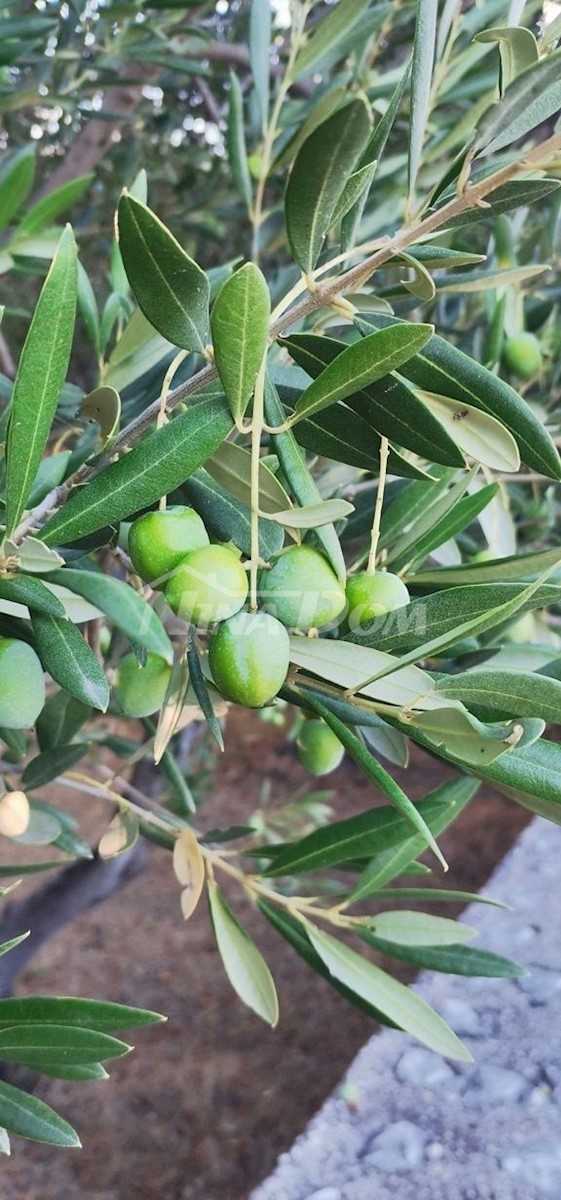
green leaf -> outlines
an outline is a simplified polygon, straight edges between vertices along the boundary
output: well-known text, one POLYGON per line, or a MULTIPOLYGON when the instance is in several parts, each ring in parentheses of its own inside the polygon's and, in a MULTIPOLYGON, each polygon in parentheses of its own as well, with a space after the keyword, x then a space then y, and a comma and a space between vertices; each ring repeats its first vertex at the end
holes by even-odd
POLYGON ((69 1065, 59 1062, 50 1062, 49 1064, 41 1063, 36 1069, 50 1078, 61 1079, 71 1081, 87 1082, 108 1079, 109 1075, 101 1063, 95 1063, 79 1065, 69 1065))
MULTIPOLYGON (((429 460, 456 466, 462 465, 463 460, 453 440, 443 428, 441 423, 414 394, 395 376, 389 374, 360 391, 347 397, 347 404, 354 408, 379 434, 429 460)), ((298 332, 280 340, 295 361, 315 380, 325 368, 345 351, 346 344, 329 337, 298 332)))
MULTIPOLYGON (((370 420, 372 414, 367 403, 362 413, 355 411, 355 398, 349 400, 352 408, 339 402, 294 424, 295 436, 298 442, 315 454, 329 458, 338 463, 346 463, 377 474, 379 470, 380 439, 370 420)), ((429 477, 390 446, 388 468, 390 474, 407 478, 424 479, 429 477)))
POLYGON ((242 89, 237 76, 231 71, 229 76, 230 84, 228 120, 226 139, 229 163, 234 183, 241 197, 249 210, 252 200, 252 187, 247 158, 244 120, 243 97, 242 89))
POLYGON ((272 18, 270 0, 251 0, 249 23, 249 51, 250 63, 253 79, 254 94, 257 116, 257 127, 259 131, 264 131, 267 124, 269 101, 270 53, 272 18))
MULTIPOLYGON (((364 746, 359 737, 316 698, 308 697, 313 707, 335 734, 349 755, 357 764, 368 778, 389 798, 391 802, 416 830, 426 838, 427 843, 445 870, 447 870, 447 864, 431 832, 417 809, 406 794, 364 746)), ((423 714, 423 716, 434 716, 438 714, 423 714)))
POLYGON ((87 487, 77 490, 58 513, 47 522, 42 532, 46 544, 62 544, 87 535, 127 516, 132 512, 151 505, 164 494, 171 492, 181 485, 189 475, 212 455, 231 429, 231 420, 223 400, 210 399, 202 401, 148 436, 129 453, 114 463, 88 483, 87 487))
POLYGON ((29 144, 11 155, 4 165, 0 175, 0 231, 9 226, 13 218, 24 203, 32 187, 35 172, 36 146, 29 144))
POLYGON ((268 519, 273 520, 284 526, 300 529, 316 529, 327 524, 344 519, 354 510, 354 506, 345 500, 334 498, 300 508, 292 508, 283 512, 279 512, 268 514, 268 519))
POLYGON ((365 960, 354 951, 331 936, 308 924, 306 928, 310 941, 332 975, 362 998, 379 1009, 397 1023, 399 1027, 438 1053, 462 1062, 473 1061, 471 1055, 442 1019, 420 996, 389 976, 374 964, 365 960))
POLYGON ((8 536, 18 523, 38 469, 55 413, 60 392, 64 382, 70 356, 75 318, 77 286, 76 247, 72 230, 68 226, 62 234, 59 245, 41 292, 20 358, 12 396, 12 405, 6 453, 6 527, 8 536))
POLYGON ((0 1032, 0 1059, 42 1069, 40 1064, 63 1063, 79 1065, 122 1056, 130 1051, 130 1046, 109 1035, 88 1029, 52 1024, 28 1024, 21 1026, 4 1027, 0 1032))
POLYGON ((457 975, 499 978, 517 978, 527 974, 524 968, 501 956, 480 949, 462 946, 405 946, 371 934, 361 932, 360 936, 369 944, 384 954, 410 963, 423 969, 457 975))
POLYGON ((40 749, 45 750, 69 743, 91 714, 90 708, 80 702, 63 690, 59 690, 49 696, 43 709, 36 723, 36 734, 40 749))
POLYGON ((36 846, 49 845, 55 842, 62 832, 62 825, 50 807, 34 799, 30 804, 30 818, 24 833, 12 839, 19 844, 36 846))
MULTIPOLYGON (((403 844, 419 846, 418 854, 427 848, 427 838, 424 834, 412 833, 409 820, 393 807, 385 805, 374 808, 352 817, 319 828, 296 842, 290 843, 276 855, 270 867, 264 872, 264 876, 298 875, 302 873, 363 859, 392 850, 398 852, 403 844)), ((462 780, 464 787, 453 807, 441 788, 437 789, 419 803, 419 811, 428 829, 440 832, 463 807, 462 794, 465 789, 471 797, 476 789, 473 781, 462 780)))
MULTIPOLYGON (((429 553, 468 527, 487 506, 499 490, 499 484, 488 484, 476 493, 457 500, 445 515, 436 520, 425 533, 420 532, 416 538, 412 533, 405 534, 396 546, 396 552, 391 554, 388 550, 387 562, 392 564, 392 568, 399 571, 408 563, 423 561, 429 553), (400 550, 406 541, 408 549, 400 550)), ((435 519, 440 506, 436 503, 433 507, 435 519)))
POLYGON ((285 199, 285 217, 289 242, 294 258, 304 272, 310 273, 315 265, 341 195, 368 141, 371 125, 370 112, 362 99, 355 99, 340 108, 316 129, 303 144, 297 155, 288 180, 285 199))
POLYGON ((69 621, 58 618, 38 615, 33 618, 33 631, 37 649, 45 668, 59 685, 82 702, 104 712, 109 702, 109 687, 101 665, 75 625, 69 621))
POLYGON ((457 675, 442 677, 438 684, 438 691, 447 696, 459 699, 470 707, 475 705, 520 717, 526 716, 542 719, 548 723, 561 724, 561 682, 540 674, 517 670, 474 669, 457 675))
POLYGON ((498 42, 501 67, 501 96, 506 90, 526 68, 533 66, 539 59, 539 51, 536 39, 530 30, 522 26, 497 27, 482 31, 475 36, 474 41, 483 43, 498 42))
MULTIPOLYGON (((555 479, 561 478, 561 462, 551 438, 533 411, 509 385, 439 336, 434 334, 418 353, 402 364, 400 371, 420 388, 474 407, 494 417, 512 433, 519 446, 522 459, 530 468, 555 479)), ((395 325, 396 318, 369 313, 356 318, 356 323, 363 335, 374 329, 387 329, 395 325)))
POLYGON ((202 352, 208 341, 208 311, 210 288, 208 278, 198 265, 185 252, 170 232, 150 209, 125 192, 119 201, 118 214, 119 246, 129 281, 140 307, 149 321, 161 335, 180 348, 202 352))
POLYGON ((329 982, 331 986, 351 1004, 382 1025, 398 1028, 392 1020, 365 1000, 358 996, 338 980, 334 978, 310 942, 307 932, 307 926, 284 910, 277 908, 259 896, 256 902, 259 909, 275 929, 313 970, 329 982))
POLYGON ((491 762, 510 750, 521 740, 533 740, 541 735, 545 723, 539 719, 506 723, 484 724, 471 713, 453 708, 440 708, 433 711, 416 714, 409 723, 410 731, 420 730, 430 738, 431 744, 439 750, 443 749, 457 761, 471 768, 478 768, 491 762))
MULTIPOLYGON (((365 624, 355 633, 347 634, 347 640, 375 649, 382 641, 389 654, 405 651, 444 638, 448 647, 463 638, 494 627, 505 619, 503 615, 505 605, 519 605, 515 610, 519 615, 532 610, 561 602, 561 586, 554 584, 544 584, 520 603, 520 599, 527 590, 527 584, 499 583, 452 588, 412 600, 405 610, 397 610, 365 624)), ((414 576, 416 582, 422 576, 414 576)))
MULTIPOLYGON (((291 431, 271 435, 272 444, 278 456, 283 472, 298 503, 304 507, 322 502, 322 497, 307 465, 304 456, 291 431)), ((333 525, 319 527, 317 537, 338 578, 344 580, 346 576, 346 566, 337 534, 333 525)), ((278 427, 284 422, 285 414, 276 390, 268 376, 265 382, 265 412, 268 423, 273 428, 278 427)))
POLYGON ((93 172, 73 178, 51 192, 29 209, 19 224, 18 229, 18 235, 32 235, 40 232, 52 223, 60 214, 74 206, 82 196, 94 178, 93 172))
MULTIPOLYGON (((216 481, 247 507, 251 505, 251 453, 243 447, 233 442, 223 442, 207 462, 206 469, 216 481)), ((290 506, 290 498, 274 474, 262 460, 259 464, 259 508, 267 514, 280 510, 287 510, 290 506)))
POLYGON ((105 1034, 166 1021, 164 1017, 152 1011, 111 1002, 72 997, 35 996, 0 998, 0 1029, 15 1025, 62 1025, 98 1031, 105 1034))
POLYGON ((434 568, 416 574, 415 580, 420 586, 443 587, 451 587, 475 584, 521 581, 535 578, 557 564, 561 567, 561 551, 557 548, 534 553, 509 556, 477 564, 464 564, 449 568, 434 568))
POLYGON ((493 220, 497 215, 534 204, 546 199, 551 193, 557 191, 561 184, 558 180, 546 178, 509 181, 488 194, 485 199, 487 207, 475 207, 447 221, 445 226, 447 230, 460 228, 477 222, 493 220))
MULTIPOLYGON (((368 143, 358 164, 359 168, 369 164, 375 164, 374 174, 376 172, 388 139, 397 116, 403 95, 410 76, 410 62, 406 67, 396 85, 384 114, 376 125, 368 143)), ((368 193, 366 189, 361 195, 358 200, 343 218, 341 229, 341 244, 342 250, 347 250, 355 243, 360 226, 368 193)), ((343 16, 343 9, 338 5, 337 9, 343 16)))
POLYGON ((39 466, 33 487, 28 500, 29 507, 33 507, 39 504, 42 499, 64 479, 71 457, 71 451, 54 452, 43 458, 39 466))
POLYGON ((436 289, 439 294, 467 294, 519 285, 550 269, 547 264, 533 264, 519 267, 460 273, 447 280, 437 283, 436 289))
POLYGON ((167 633, 156 611, 129 585, 106 574, 95 571, 80 571, 69 567, 51 574, 50 582, 64 586, 93 604, 99 609, 134 642, 172 663, 173 649, 167 633))
POLYGON ((318 411, 340 400, 345 399, 361 389, 389 374, 393 370, 401 367, 420 350, 433 334, 433 327, 429 325, 414 325, 403 322, 399 325, 390 325, 347 347, 331 362, 302 394, 297 402, 293 422, 318 411))
MULTIPOLYGON (((383 889, 386 884, 401 874, 426 848, 426 838, 404 826, 401 838, 397 842, 390 827, 389 834, 383 831, 376 844, 373 856, 349 897, 349 902, 355 903, 383 889)), ((457 778, 446 782, 430 793, 421 804, 421 809, 426 822, 434 835, 438 836, 456 819, 475 794, 478 786, 472 779, 457 778)))
POLYGON ((221 751, 225 750, 220 723, 215 714, 208 686, 201 665, 194 637, 190 637, 188 645, 187 656, 187 664, 189 669, 190 681, 197 701, 205 719, 221 751))
POLYGON ((304 75, 308 75, 325 54, 336 48, 343 34, 347 34, 368 8, 369 0, 346 0, 343 6, 337 5, 326 13, 306 39, 302 48, 297 55, 290 76, 293 81, 304 75))
POLYGON ((29 762, 23 773, 21 781, 23 789, 33 790, 45 786, 58 776, 63 774, 82 758, 87 751, 87 746, 83 744, 69 744, 45 750, 29 762))
POLYGON ((400 946, 423 947, 437 947, 455 945, 472 939, 476 934, 477 930, 460 922, 411 910, 402 909, 380 913, 368 921, 367 927, 369 934, 400 946))
MULTIPOLYGON (((0 955, 3 955, 20 944, 30 936, 30 931, 27 932, 8 940, 0 944, 0 955)), ((9 889, 2 888, 2 895, 5 895, 9 889)), ((10 886, 15 886, 15 884, 10 886)))
POLYGON ((121 412, 121 399, 119 394, 114 388, 104 385, 96 388, 85 396, 79 410, 79 416, 99 425, 100 432, 101 448, 105 447, 114 437, 118 430, 121 412))
POLYGON ((218 947, 228 979, 241 1000, 260 1017, 274 1028, 278 1022, 278 1002, 274 982, 268 967, 260 952, 232 912, 214 881, 208 881, 208 891, 211 916, 218 947))
POLYGON ((561 107, 561 48, 540 59, 517 76, 506 90, 501 100, 490 107, 479 123, 476 134, 475 149, 484 150, 486 155, 493 153, 532 132, 536 127, 556 114, 561 107))
POLYGON ((454 437, 457 445, 465 455, 494 470, 510 472, 517 472, 520 466, 520 457, 516 440, 506 427, 496 418, 474 406, 461 403, 446 396, 438 396, 431 392, 421 389, 419 393, 420 398, 429 410, 454 437))
POLYGON ((69 861, 68 859, 56 858, 45 862, 38 862, 18 864, 3 865, 0 870, 0 875, 11 877, 45 871, 60 867, 69 861))
POLYGON ((13 553, 19 558, 22 571, 34 574, 44 574, 52 571, 63 564, 64 560, 57 552, 49 548, 37 538, 29 536, 23 539, 19 546, 15 547, 13 543, 6 542, 6 552, 11 555, 13 553))
POLYGON ((409 749, 407 739, 398 731, 392 728, 381 718, 376 719, 375 714, 371 714, 371 719, 368 725, 358 725, 358 730, 368 746, 380 755, 399 767, 407 767, 409 760, 409 749))
POLYGON ((561 825, 561 801, 559 787, 559 778, 561 767, 561 746, 546 739, 541 739, 532 745, 517 749, 478 771, 479 778, 490 781, 494 788, 508 796, 533 812, 561 825))
POLYGON ((410 206, 414 199, 417 177, 423 154, 423 145, 431 108, 431 84, 436 45, 438 0, 418 0, 411 74, 411 109, 408 163, 408 177, 409 199, 410 206))
MULTIPOLYGON (((213 479, 206 469, 200 468, 189 477, 183 486, 183 491, 190 502, 202 518, 209 533, 214 539, 224 542, 232 541, 248 557, 251 553, 251 513, 249 508, 213 479)), ((283 531, 273 523, 259 521, 259 553, 261 558, 267 561, 282 548, 284 537, 283 531)))
POLYGON ((332 215, 331 225, 337 225, 370 187, 377 169, 377 162, 373 161, 358 167, 349 177, 344 190, 339 198, 332 215))
POLYGON ((0 599, 24 605, 31 610, 47 615, 64 617, 65 613, 64 607, 60 601, 40 580, 18 574, 10 579, 0 580, 0 599))
POLYGON ((80 1147, 81 1143, 73 1128, 40 1099, 4 1082, 0 1082, 0 1123, 11 1132, 32 1140, 62 1147, 80 1147))
MULTIPOLYGON (((370 645, 371 637, 360 639, 360 645, 352 645, 351 639, 338 641, 323 637, 309 638, 301 636, 291 636, 291 661, 304 670, 343 688, 355 690, 366 678, 368 671, 373 674, 387 670, 392 672, 378 684, 367 684, 359 689, 362 694, 385 705, 394 705, 408 710, 440 707, 447 702, 435 697, 436 685, 429 674, 417 667, 402 669, 400 660, 370 645)), ((357 710, 356 719, 360 722, 363 713, 357 710)))
POLYGON ((254 389, 256 380, 267 349, 270 302, 269 292, 265 278, 259 268, 252 263, 247 263, 227 279, 216 298, 211 315, 211 326, 215 363, 236 425, 241 423, 254 389))

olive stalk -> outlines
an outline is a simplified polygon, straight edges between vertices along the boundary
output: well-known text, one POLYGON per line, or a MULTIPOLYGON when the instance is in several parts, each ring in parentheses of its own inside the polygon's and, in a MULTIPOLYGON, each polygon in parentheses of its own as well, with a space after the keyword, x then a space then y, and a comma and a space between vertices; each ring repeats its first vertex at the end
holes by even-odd
POLYGON ((387 437, 382 435, 380 445, 380 458, 379 479, 374 511, 373 525, 371 531, 369 557, 365 573, 373 575, 376 569, 376 561, 377 551, 380 534, 380 526, 383 507, 384 494, 387 476, 387 464, 389 453, 389 442, 387 437))
POLYGON ((253 403, 253 409, 251 425, 251 466, 250 481, 251 503, 250 546, 250 607, 253 612, 257 609, 257 577, 259 565, 259 474, 261 441, 264 424, 264 393, 266 358, 264 356, 256 381, 253 403))

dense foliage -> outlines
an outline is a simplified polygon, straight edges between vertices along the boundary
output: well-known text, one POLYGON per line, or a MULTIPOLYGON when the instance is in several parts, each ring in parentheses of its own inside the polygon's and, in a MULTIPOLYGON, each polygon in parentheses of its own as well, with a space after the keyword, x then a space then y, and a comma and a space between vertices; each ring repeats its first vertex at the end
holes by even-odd
MULTIPOLYGON (((106 5, 40 4, 23 22, 3 5, 6 52, 2 94, 7 148, 0 183, 6 301, 2 416, 4 523, 0 568, 0 735, 4 744, 0 832, 17 844, 53 848, 38 866, 13 856, 1 875, 58 868, 73 857, 124 855, 144 836, 169 852, 187 919, 206 891, 217 945, 230 981, 242 1000, 273 1026, 279 1017, 275 985, 265 961, 225 899, 222 877, 238 885, 301 957, 353 1003, 453 1059, 470 1057, 456 1035, 423 1000, 374 963, 363 947, 444 972, 506 976, 520 973, 517 965, 468 945, 468 926, 417 910, 432 893, 414 877, 445 865, 437 840, 485 780, 534 812, 559 822, 560 748, 545 732, 561 712, 561 553, 557 546, 554 485, 558 480, 559 323, 560 17, 546 24, 538 4, 341 1, 332 5, 293 0, 286 25, 268 0, 228 5, 106 5), (333 819, 310 805, 308 828, 279 843, 272 828, 208 829, 176 756, 181 731, 198 718, 222 746, 224 712, 230 703, 295 712, 299 754, 313 776, 329 773, 347 753, 373 783, 373 806, 357 817, 333 819), (60 108, 50 148, 64 165, 89 129, 87 113, 124 78, 142 99, 133 137, 114 140, 96 170, 49 183, 48 158, 34 150, 60 108), (94 851, 48 790, 61 778, 109 803, 108 826, 94 851), (414 805, 390 771, 406 764, 411 740, 457 770, 457 777, 414 805), (158 801, 126 785, 141 747, 163 770, 158 801), (104 745, 121 754, 120 771, 108 786, 102 770, 104 745), (26 312, 30 276, 43 276, 51 258, 32 316, 26 312), (130 718, 130 737, 114 737, 116 718, 130 718), (12 348, 19 360, 13 384, 9 368, 12 348), (33 196, 36 160, 43 194, 33 196), (69 209, 74 228, 56 224, 69 209)), ((86 1001, 82 1012, 33 999, 0 1001, 0 1058, 76 1079, 99 1077, 101 1060, 125 1051, 109 1030, 155 1018, 86 1001)), ((8 1084, 0 1082, 0 1122, 17 1133, 69 1145, 68 1127, 8 1084)), ((439 901, 464 898, 439 888, 439 901)))

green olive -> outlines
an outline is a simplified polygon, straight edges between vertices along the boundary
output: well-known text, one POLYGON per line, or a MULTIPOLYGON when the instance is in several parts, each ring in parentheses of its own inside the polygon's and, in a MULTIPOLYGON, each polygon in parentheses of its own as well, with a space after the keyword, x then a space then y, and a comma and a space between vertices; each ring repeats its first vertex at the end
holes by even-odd
POLYGON ((399 576, 388 572, 378 571, 373 574, 362 572, 349 578, 346 587, 347 609, 346 626, 352 631, 369 621, 408 604, 410 600, 408 589, 399 576))
POLYGON ((130 558, 136 571, 144 580, 165 586, 170 573, 190 552, 209 545, 209 538, 200 516, 190 507, 174 506, 162 511, 145 513, 134 521, 129 531, 128 546, 130 558))
POLYGON ((271 569, 260 573, 259 582, 259 598, 261 606, 285 625, 307 631, 312 628, 320 627, 335 621, 345 607, 345 593, 342 585, 326 558, 318 551, 307 545, 292 546, 280 553, 271 569))
POLYGON ((226 620, 242 608, 248 593, 248 583, 247 574, 236 555, 225 547, 212 545, 192 552, 176 567, 165 589, 165 595, 172 610, 185 620, 200 626, 206 626, 212 623, 226 620))
POLYGON ((289 637, 284 625, 267 613, 242 611, 221 624, 211 639, 209 649, 209 665, 214 681, 225 698, 250 708, 261 707, 270 703, 283 685, 288 671, 290 646, 289 637))
POLYGON ((539 373, 542 363, 542 356, 540 343, 535 335, 525 330, 505 340, 503 348, 502 360, 507 369, 523 381, 531 380, 539 373))
POLYGON ((149 716, 160 709, 165 697, 170 677, 171 669, 164 659, 152 652, 148 652, 145 665, 141 666, 132 652, 126 655, 118 665, 114 689, 114 695, 125 716, 139 718, 149 716))
POLYGON ((344 756, 344 748, 339 740, 326 723, 320 719, 310 719, 305 722, 299 736, 297 745, 300 760, 309 772, 315 776, 320 776, 330 773, 339 766, 344 756))
POLYGON ((33 648, 26 643, 15 639, 0 637, 0 726, 9 729, 24 729, 32 726, 42 710, 45 700, 45 687, 43 667, 33 648))

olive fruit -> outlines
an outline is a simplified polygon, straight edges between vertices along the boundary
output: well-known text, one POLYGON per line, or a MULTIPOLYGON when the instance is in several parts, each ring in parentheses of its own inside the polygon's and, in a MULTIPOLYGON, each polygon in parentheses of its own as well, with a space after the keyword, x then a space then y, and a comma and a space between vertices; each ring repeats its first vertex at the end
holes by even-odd
POLYGON ((387 572, 378 571, 373 574, 362 572, 349 578, 346 585, 347 610, 346 625, 351 631, 371 620, 406 605, 411 601, 407 587, 397 575, 387 572))
POLYGON ((160 709, 164 701, 170 677, 171 669, 164 659, 152 652, 148 652, 145 665, 141 666, 133 653, 127 654, 121 661, 117 669, 114 690, 114 695, 121 709, 126 716, 140 718, 151 715, 160 709))
POLYGON ((288 671, 290 645, 287 630, 276 618, 262 611, 253 612, 241 611, 220 625, 211 638, 209 648, 209 666, 215 683, 225 698, 250 708, 261 707, 270 703, 283 685, 288 671))
POLYGON ((344 756, 344 748, 339 740, 327 724, 322 719, 310 719, 305 722, 298 738, 298 752, 300 760, 309 772, 315 776, 321 776, 329 773, 339 766, 344 756))
POLYGON ((259 598, 261 606, 287 626, 299 628, 304 631, 331 623, 340 615, 345 606, 345 594, 343 586, 325 557, 318 551, 307 545, 291 546, 279 555, 271 569, 260 573, 259 582, 259 598))
POLYGON ((166 598, 174 612, 187 621, 203 626, 219 621, 227 620, 242 608, 248 593, 248 581, 246 572, 235 554, 225 547, 210 544, 187 555, 175 569, 165 589, 166 598))
POLYGON ((175 505, 164 510, 145 513, 134 521, 129 531, 128 544, 129 554, 135 570, 146 582, 162 581, 163 587, 171 571, 192 551, 209 545, 209 538, 202 520, 192 508, 175 505))
POLYGON ((503 347, 502 358, 504 366, 521 380, 529 380, 539 373, 542 363, 542 357, 540 343, 535 335, 527 331, 523 331, 506 339, 503 347))
POLYGON ((9 729, 24 729, 33 725, 45 704, 45 687, 43 667, 33 648, 26 643, 12 638, 0 637, 0 726, 9 729))

